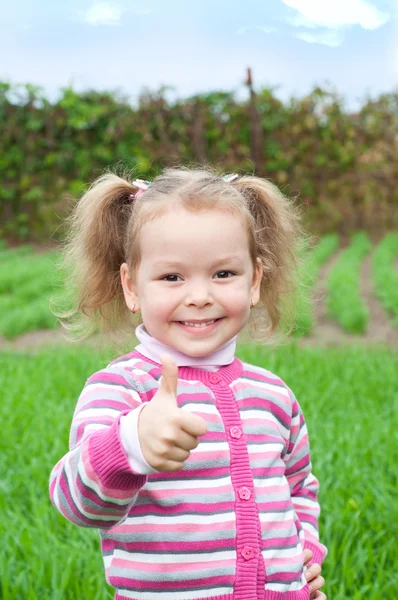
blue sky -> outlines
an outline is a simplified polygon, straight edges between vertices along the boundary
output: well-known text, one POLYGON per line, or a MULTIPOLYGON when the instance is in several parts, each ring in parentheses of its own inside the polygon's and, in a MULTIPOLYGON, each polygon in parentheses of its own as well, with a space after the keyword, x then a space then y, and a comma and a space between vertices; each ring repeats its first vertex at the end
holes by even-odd
POLYGON ((66 3, 52 0, 12 0, 0 0, 0 80, 12 83, 30 83, 42 86, 50 99, 54 99, 62 86, 71 85, 77 89, 120 90, 134 102, 144 86, 157 90, 162 84, 175 87, 168 97, 182 97, 198 92, 220 90, 235 90, 238 97, 245 97, 246 91, 244 84, 247 66, 252 68, 256 87, 273 86, 277 96, 283 99, 306 94, 316 85, 324 85, 336 90, 344 97, 347 107, 354 110, 367 96, 376 97, 380 92, 398 91, 398 0, 172 0, 70 0, 66 3))

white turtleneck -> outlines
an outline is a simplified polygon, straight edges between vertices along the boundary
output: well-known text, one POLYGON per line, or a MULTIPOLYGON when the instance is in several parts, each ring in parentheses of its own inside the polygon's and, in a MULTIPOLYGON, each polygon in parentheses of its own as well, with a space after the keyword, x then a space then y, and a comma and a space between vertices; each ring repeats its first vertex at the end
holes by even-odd
MULTIPOLYGON (((162 343, 148 333, 144 324, 140 324, 135 331, 136 336, 141 343, 135 349, 144 356, 157 363, 161 364, 160 356, 166 353, 172 356, 176 362, 178 366, 193 366, 210 371, 216 370, 222 366, 232 363, 234 359, 237 339, 237 335, 232 338, 212 353, 203 357, 192 357, 176 350, 162 343)), ((136 473, 145 474, 156 472, 146 461, 142 453, 138 435, 138 421, 141 410, 145 407, 145 403, 121 417, 119 428, 120 438, 131 467, 136 473)))
POLYGON ((135 349, 148 358, 161 364, 160 357, 162 354, 166 353, 172 356, 176 362, 178 366, 193 366, 207 370, 216 370, 222 366, 232 363, 235 355, 237 335, 232 338, 212 353, 203 357, 192 357, 176 350, 162 343, 150 335, 142 323, 136 329, 135 334, 141 343, 135 349))

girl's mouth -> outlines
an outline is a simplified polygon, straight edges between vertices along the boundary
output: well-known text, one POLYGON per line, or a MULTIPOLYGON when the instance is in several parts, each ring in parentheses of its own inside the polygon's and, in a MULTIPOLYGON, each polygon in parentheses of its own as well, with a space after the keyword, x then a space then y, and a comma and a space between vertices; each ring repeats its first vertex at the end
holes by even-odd
POLYGON ((196 334, 199 333, 208 333, 212 331, 217 328, 218 324, 223 318, 217 318, 219 319, 212 320, 208 322, 197 324, 192 323, 185 321, 186 322, 177 321, 177 324, 185 331, 196 334))

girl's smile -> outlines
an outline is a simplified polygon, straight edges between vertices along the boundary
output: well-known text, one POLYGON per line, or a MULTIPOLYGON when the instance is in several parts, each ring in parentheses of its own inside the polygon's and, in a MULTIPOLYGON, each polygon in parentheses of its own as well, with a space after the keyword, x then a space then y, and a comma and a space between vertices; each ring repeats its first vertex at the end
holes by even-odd
POLYGON ((192 334, 197 335, 202 335, 212 333, 221 322, 222 318, 218 318, 220 319, 215 319, 207 321, 200 323, 185 322, 177 321, 176 323, 185 331, 192 334))
POLYGON ((172 211, 145 223, 140 232, 141 261, 133 280, 130 276, 126 262, 121 266, 121 276, 127 306, 138 305, 144 325, 149 334, 164 344, 191 356, 205 356, 212 353, 239 333, 247 323, 250 313, 250 299, 255 305, 259 299, 259 289, 262 272, 260 263, 254 270, 249 251, 248 236, 242 221, 236 215, 217 209, 190 212, 180 207, 174 207, 172 211))

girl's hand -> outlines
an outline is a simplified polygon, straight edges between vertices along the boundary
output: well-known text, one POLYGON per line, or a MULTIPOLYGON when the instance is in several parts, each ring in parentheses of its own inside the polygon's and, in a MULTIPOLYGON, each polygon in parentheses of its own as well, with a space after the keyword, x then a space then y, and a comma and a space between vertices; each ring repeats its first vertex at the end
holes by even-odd
MULTIPOLYGON (((314 563, 308 567, 305 573, 305 576, 309 585, 310 593, 310 600, 327 600, 326 595, 320 591, 325 582, 324 578, 321 575, 321 565, 314 563)), ((313 555, 311 550, 306 549, 304 552, 304 562, 305 564, 310 561, 313 555)))
POLYGON ((151 400, 140 412, 138 426, 138 435, 143 455, 150 466, 158 471, 167 471, 172 472, 180 470, 184 467, 184 461, 190 456, 190 451, 199 445, 198 437, 205 434, 207 430, 206 422, 199 416, 191 413, 178 407, 177 398, 178 367, 173 358, 166 354, 161 357, 162 367, 162 375, 159 388, 151 400))

